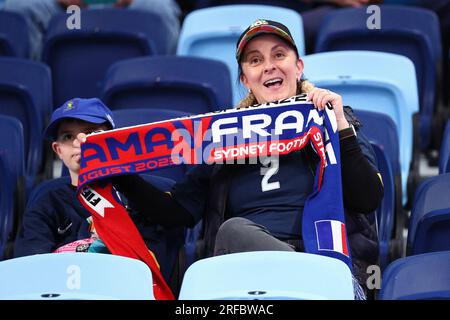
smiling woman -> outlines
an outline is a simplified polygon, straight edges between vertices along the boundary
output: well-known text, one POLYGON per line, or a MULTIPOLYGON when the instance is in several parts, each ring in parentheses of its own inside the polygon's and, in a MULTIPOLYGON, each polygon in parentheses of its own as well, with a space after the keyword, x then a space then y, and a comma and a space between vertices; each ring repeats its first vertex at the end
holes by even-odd
POLYGON ((271 102, 296 95, 297 85, 303 70, 303 61, 297 57, 295 51, 282 40, 278 37, 273 35, 262 35, 249 43, 246 47, 242 61, 242 71, 240 78, 245 87, 252 91, 259 103, 271 102))
POLYGON ((318 109, 323 109, 327 103, 331 104, 335 113, 339 130, 351 127, 344 114, 341 96, 329 90, 316 88, 306 80, 302 80, 303 62, 299 56, 297 47, 288 28, 279 22, 259 19, 246 29, 237 42, 236 57, 239 67, 239 78, 249 92, 248 96, 239 103, 237 107, 244 107, 258 103, 265 103, 288 98, 301 93, 307 93, 309 98, 318 109))
MULTIPOLYGON (((136 176, 115 177, 113 182, 120 192, 124 193, 132 205, 154 222, 169 227, 184 225, 193 226, 204 218, 201 258, 210 256, 252 251, 305 251, 304 239, 311 237, 312 231, 302 228, 305 209, 314 190, 320 159, 309 144, 280 156, 261 157, 255 161, 208 165, 203 163, 192 168, 183 179, 175 184, 170 193, 163 193, 136 176)), ((317 88, 302 78, 303 64, 295 43, 287 27, 278 22, 260 19, 247 28, 240 37, 236 46, 236 58, 238 62, 240 79, 249 91, 249 95, 238 104, 236 108, 244 108, 252 105, 277 101, 276 106, 280 108, 280 100, 285 101, 301 93, 307 93, 306 109, 314 107, 325 112, 335 115, 339 138, 340 163, 329 160, 328 166, 339 165, 342 184, 342 196, 336 203, 343 200, 346 226, 339 224, 337 229, 341 235, 346 231, 353 265, 355 297, 361 299, 365 298, 362 288, 368 276, 366 272, 367 266, 377 263, 378 253, 375 223, 369 217, 378 206, 383 192, 383 186, 377 175, 375 156, 369 142, 362 133, 356 134, 352 126, 358 123, 348 110, 344 113, 342 96, 328 90, 317 88)), ((236 138, 231 134, 240 132, 250 138, 255 131, 261 136, 267 136, 269 123, 277 123, 286 129, 300 131, 306 118, 296 117, 293 107, 277 121, 276 111, 267 114, 255 107, 253 117, 247 118, 241 114, 239 120, 230 118, 210 124, 216 129, 214 139, 236 138)), ((242 149, 240 144, 236 152, 251 153, 252 149, 242 149)), ((337 187, 330 193, 341 194, 341 188, 337 187)), ((237 115, 245 110, 233 110, 237 115)), ((324 220, 330 223, 337 220, 324 220)), ((327 148, 327 156, 331 154, 327 148)))

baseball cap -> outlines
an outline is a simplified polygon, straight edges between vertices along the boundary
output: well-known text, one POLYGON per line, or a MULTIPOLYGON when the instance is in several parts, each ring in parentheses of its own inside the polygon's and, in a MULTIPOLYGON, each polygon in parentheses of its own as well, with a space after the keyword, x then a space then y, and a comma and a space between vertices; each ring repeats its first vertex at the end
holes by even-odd
POLYGON ((77 119, 96 124, 107 123, 112 129, 115 128, 111 110, 103 104, 101 100, 97 98, 83 99, 85 98, 74 98, 66 102, 54 111, 51 118, 50 123, 44 131, 44 135, 47 139, 56 140, 58 126, 61 121, 65 119, 77 119))
POLYGON ((289 44, 296 52, 298 57, 299 56, 297 47, 289 30, 284 24, 275 21, 262 19, 258 19, 245 30, 241 35, 237 43, 236 48, 236 58, 239 64, 243 52, 245 47, 251 39, 259 35, 264 34, 272 34, 277 36, 281 38, 289 44))

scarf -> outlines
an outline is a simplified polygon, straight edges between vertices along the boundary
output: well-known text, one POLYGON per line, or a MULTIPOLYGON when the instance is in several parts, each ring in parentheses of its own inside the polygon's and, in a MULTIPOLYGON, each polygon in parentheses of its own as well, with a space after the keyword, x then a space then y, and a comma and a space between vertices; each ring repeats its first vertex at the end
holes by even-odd
POLYGON ((153 277, 153 292, 156 299, 174 299, 173 295, 161 274, 155 256, 148 249, 138 231, 121 202, 112 184, 102 178, 125 174, 135 174, 183 164, 220 163, 228 163, 240 159, 264 156, 282 155, 301 149, 310 143, 320 159, 316 172, 313 190, 306 200, 303 214, 302 234, 306 252, 336 258, 344 262, 352 270, 351 258, 346 234, 342 190, 339 141, 337 124, 333 110, 328 107, 323 110, 317 110, 311 102, 307 102, 304 94, 283 100, 239 109, 230 109, 205 114, 157 122, 112 130, 89 135, 81 147, 81 158, 78 188, 78 197, 82 204, 91 212, 97 232, 111 253, 141 260, 149 266, 153 277))

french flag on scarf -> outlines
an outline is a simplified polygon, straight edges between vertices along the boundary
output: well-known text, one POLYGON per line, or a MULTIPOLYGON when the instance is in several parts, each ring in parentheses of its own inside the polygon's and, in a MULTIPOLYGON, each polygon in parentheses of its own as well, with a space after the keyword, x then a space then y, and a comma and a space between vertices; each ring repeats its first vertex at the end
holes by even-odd
POLYGON ((318 250, 320 251, 324 250, 337 252, 349 257, 349 252, 348 252, 346 236, 345 225, 341 221, 333 220, 323 220, 315 222, 316 231, 318 246, 318 250))

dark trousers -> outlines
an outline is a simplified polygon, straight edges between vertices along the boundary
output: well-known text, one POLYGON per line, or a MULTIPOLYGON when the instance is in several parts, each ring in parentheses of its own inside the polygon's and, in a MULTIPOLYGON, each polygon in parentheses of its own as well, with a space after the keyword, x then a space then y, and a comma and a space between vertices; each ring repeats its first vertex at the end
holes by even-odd
MULTIPOLYGON (((215 256, 219 255, 243 252, 258 251, 303 251, 301 243, 294 241, 288 242, 282 241, 276 238, 263 226, 255 223, 247 219, 239 217, 235 217, 227 220, 222 224, 217 233, 214 251, 215 256)), ((354 276, 353 277, 353 282, 355 297, 356 300, 366 300, 366 294, 363 289, 354 276)))

